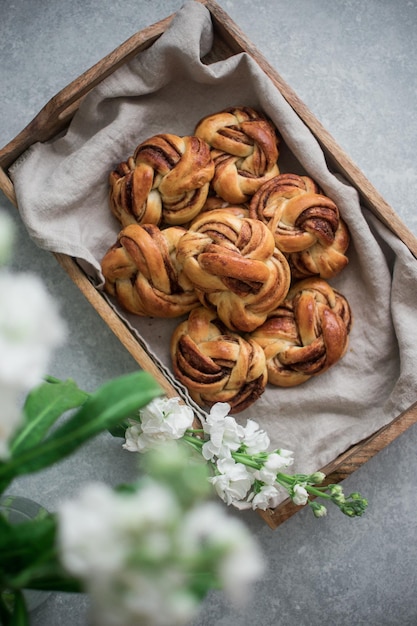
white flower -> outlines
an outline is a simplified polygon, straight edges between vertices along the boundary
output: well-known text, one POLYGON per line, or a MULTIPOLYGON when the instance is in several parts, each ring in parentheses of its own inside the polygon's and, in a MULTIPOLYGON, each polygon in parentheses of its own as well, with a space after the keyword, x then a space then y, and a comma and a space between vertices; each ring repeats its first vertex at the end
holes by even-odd
POLYGON ((194 416, 193 410, 188 406, 180 403, 180 398, 177 397, 173 398, 156 398, 145 407, 140 413, 140 424, 134 421, 125 433, 126 441, 122 447, 130 451, 136 451, 143 452, 161 443, 169 440, 180 439, 185 433, 187 429, 192 427, 194 416))
POLYGON ((65 335, 65 326, 58 313, 55 302, 46 290, 42 282, 38 277, 27 274, 14 274, 2 269, 0 273, 0 291, 3 295, 0 307, 0 380, 9 385, 19 389, 26 390, 39 383, 46 372, 51 352, 62 343, 65 335))
POLYGON ((251 502, 253 510, 258 509, 265 510, 269 508, 275 508, 278 504, 281 499, 279 491, 277 487, 272 484, 268 484, 262 486, 259 492, 255 494, 251 502))
MULTIPOLYGON (((237 605, 243 605, 246 601, 253 590, 253 585, 260 577, 264 571, 265 566, 263 557, 256 545, 242 525, 230 523, 227 529, 227 533, 230 543, 228 553, 221 561, 220 566, 220 577, 223 584, 223 589, 233 603, 237 605)), ((226 534, 223 529, 223 536, 226 534)))
POLYGON ((9 456, 9 449, 8 442, 22 421, 23 415, 19 405, 19 393, 13 388, 3 384, 0 382, 0 460, 6 460, 9 456))
POLYGON ((260 429, 258 424, 255 420, 248 419, 246 426, 244 429, 244 438, 243 442, 246 447, 246 452, 252 455, 256 454, 260 452, 265 452, 270 444, 270 440, 268 435, 265 431, 260 429))
POLYGON ((103 581, 99 579, 90 580, 87 587, 92 605, 92 623, 96 626, 182 626, 189 623, 196 615, 199 607, 197 598, 185 586, 181 570, 167 564, 153 571, 141 571, 140 567, 130 567, 120 572, 109 581, 103 581))
POLYGON ((293 494, 292 499, 295 505, 304 505, 307 503, 308 499, 308 493, 303 485, 296 483, 293 489, 293 494))
POLYGON ((0 214, 0 266, 7 262, 11 254, 14 236, 14 225, 11 219, 8 214, 3 211, 0 214))
POLYGON ((246 510, 253 509, 251 501, 254 495, 253 491, 252 493, 248 494, 245 500, 236 500, 231 503, 233 507, 239 510, 246 510))
POLYGON ((137 493, 119 494, 103 483, 87 485, 77 498, 63 503, 58 510, 58 544, 61 561, 68 572, 82 580, 92 601, 93 622, 99 626, 178 626, 188 623, 195 615, 198 608, 198 601, 188 588, 187 572, 183 568, 181 555, 173 553, 177 545, 176 534, 180 524, 181 517, 177 502, 171 490, 149 479, 137 493))
POLYGON ((240 520, 227 516, 221 508, 215 502, 207 502, 192 511, 185 518, 183 522, 181 549, 187 557, 197 555, 200 550, 206 552, 211 549, 219 555, 217 569, 220 580, 225 592, 232 601, 239 604, 247 602, 253 590, 253 584, 263 573, 265 566, 265 562, 258 546, 247 529, 240 520))
POLYGON ((269 485, 273 485, 275 483, 277 474, 281 469, 286 468, 290 464, 290 460, 286 456, 282 456, 276 452, 271 452, 268 456, 263 465, 256 473, 256 478, 262 482, 269 485))
POLYGON ((210 413, 203 426, 204 432, 210 436, 209 440, 202 445, 202 455, 207 460, 212 460, 216 457, 231 457, 231 451, 235 451, 241 446, 244 435, 244 430, 242 426, 238 425, 235 419, 229 415, 230 405, 226 403, 216 403, 211 409, 210 413))
POLYGON ((58 510, 58 545, 62 563, 69 573, 80 578, 91 598, 93 623, 97 626, 180 626, 190 623, 198 611, 200 598, 195 592, 195 575, 210 573, 218 580, 232 600, 247 599, 248 593, 263 570, 263 561, 258 547, 240 520, 227 517, 219 505, 212 502, 199 504, 182 513, 172 491, 149 479, 137 493, 120 494, 103 484, 88 485, 75 500, 63 503, 58 510))
POLYGON ((125 449, 132 452, 136 452, 140 451, 140 446, 143 447, 139 443, 139 439, 142 433, 141 425, 137 422, 132 421, 130 426, 126 429, 125 434, 125 443, 121 446, 125 449))
POLYGON ((283 450, 282 448, 275 451, 281 458, 285 460, 285 465, 283 465, 283 467, 287 467, 293 464, 294 462, 294 452, 290 450, 284 449, 283 450))
POLYGON ((176 502, 169 490, 151 482, 135 494, 118 494, 112 491, 110 487, 100 483, 86 486, 77 499, 64 502, 58 510, 59 524, 59 545, 62 560, 65 566, 72 574, 86 578, 91 577, 106 577, 124 569, 132 551, 145 529, 150 529, 154 532, 166 529, 178 513, 176 502))
POLYGON ((217 463, 217 468, 219 474, 209 479, 221 499, 229 505, 236 501, 244 500, 254 481, 254 474, 244 465, 240 463, 236 463, 232 458, 220 458, 217 463))

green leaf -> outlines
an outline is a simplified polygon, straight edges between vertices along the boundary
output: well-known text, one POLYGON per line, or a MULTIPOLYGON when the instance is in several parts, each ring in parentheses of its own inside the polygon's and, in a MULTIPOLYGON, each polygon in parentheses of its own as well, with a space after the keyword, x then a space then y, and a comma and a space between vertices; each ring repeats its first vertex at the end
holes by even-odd
POLYGON ((57 554, 56 546, 57 520, 53 513, 44 518, 31 520, 17 524, 7 524, 6 532, 0 536, 0 587, 13 590, 20 589, 34 589, 78 592, 82 591, 79 581, 70 577, 63 569, 57 554))
POLYGON ((0 586, 0 624, 3 626, 7 626, 10 624, 12 603, 14 602, 14 595, 7 591, 3 591, 0 586))
POLYGON ((35 563, 43 562, 50 554, 54 552, 56 533, 56 520, 54 516, 50 514, 46 517, 41 519, 37 518, 16 524, 10 524, 6 523, 2 528, 2 533, 0 537, 0 572, 3 578, 12 577, 19 574, 24 570, 30 567, 35 563))
POLYGON ((29 617, 27 609, 25 600, 22 592, 16 592, 15 595, 13 611, 10 622, 9 621, 10 626, 29 626, 29 617))
POLYGON ((125 434, 129 424, 128 424, 127 420, 117 424, 113 427, 111 427, 108 429, 111 435, 116 438, 125 438, 125 434))
POLYGON ((79 389, 77 385, 73 380, 61 381, 50 379, 48 381, 37 387, 28 394, 24 407, 25 423, 14 437, 10 445, 12 455, 20 452, 42 441, 53 424, 67 411, 80 407, 89 397, 88 393, 79 389))
POLYGON ((3 626, 29 626, 29 617, 24 596, 20 590, 13 593, 9 591, 2 591, 0 594, 0 624, 3 626))
POLYGON ((148 372, 141 371, 114 379, 105 384, 97 391, 89 396, 82 406, 64 423, 56 428, 50 436, 36 445, 22 450, 14 454, 10 460, 0 466, 0 490, 4 488, 17 476, 38 471, 51 465, 69 455, 87 441, 100 433, 113 427, 130 415, 164 392, 148 372))

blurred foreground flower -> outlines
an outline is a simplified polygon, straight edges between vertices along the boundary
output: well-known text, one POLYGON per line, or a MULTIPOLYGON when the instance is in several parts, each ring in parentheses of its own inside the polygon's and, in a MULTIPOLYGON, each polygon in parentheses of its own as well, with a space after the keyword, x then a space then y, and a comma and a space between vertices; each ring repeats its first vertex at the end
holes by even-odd
MULTIPOLYGON (((0 293, 2 294, 0 312, 0 459, 7 458, 9 453, 8 442, 21 422, 20 395, 41 382, 48 366, 52 352, 62 344, 65 338, 66 326, 59 314, 56 303, 37 276, 23 273, 13 273, 4 267, 0 267, 0 293)), ((8 260, 12 247, 14 229, 11 219, 4 213, 0 213, 0 266, 8 260)))
POLYGON ((242 522, 226 515, 220 504, 202 500, 207 494, 207 467, 193 463, 183 446, 176 449, 159 443, 153 453, 155 458, 144 457, 144 469, 154 477, 143 480, 136 490, 116 492, 101 484, 90 485, 74 500, 63 504, 58 513, 60 550, 65 567, 73 575, 81 579, 92 600, 93 623, 102 626, 173 626, 187 623, 195 617, 202 599, 211 588, 223 588, 233 602, 246 602, 254 583, 264 570, 263 560, 257 545, 242 522), (193 474, 192 497, 182 495, 190 488, 190 470, 193 474), (171 463, 176 471, 173 475, 171 463))
POLYGON ((48 292, 39 278, 30 274, 16 274, 3 269, 0 273, 0 291, 3 295, 0 311, 0 382, 16 389, 27 390, 41 382, 49 364, 49 360, 53 350, 63 344, 66 332, 66 327, 60 316, 55 302, 48 292))

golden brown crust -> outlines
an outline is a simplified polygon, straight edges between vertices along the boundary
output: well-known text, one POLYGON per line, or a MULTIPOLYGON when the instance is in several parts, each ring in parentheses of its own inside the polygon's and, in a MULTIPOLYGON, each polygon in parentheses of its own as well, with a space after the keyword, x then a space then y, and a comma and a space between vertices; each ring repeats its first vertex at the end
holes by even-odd
POLYGON ((280 137, 271 120, 251 107, 242 106, 229 108, 206 117, 198 123, 192 136, 180 137, 169 133, 155 135, 138 145, 132 156, 117 166, 109 175, 111 211, 124 227, 116 243, 103 258, 102 265, 106 291, 117 299, 123 308, 136 315, 171 318, 188 314, 188 319, 180 324, 173 333, 170 348, 174 374, 199 405, 209 407, 218 402, 229 402, 233 414, 250 407, 263 393, 268 382, 279 387, 296 386, 325 371, 342 358, 347 349, 352 316, 348 301, 326 282, 346 266, 350 235, 337 206, 310 177, 290 173, 280 174, 278 164, 280 137))
POLYGON ((180 241, 177 254, 178 261, 182 266, 185 273, 194 286, 203 305, 216 310, 219 317, 229 329, 249 332, 264 322, 267 314, 279 305, 287 295, 291 279, 289 266, 283 254, 275 246, 272 234, 260 221, 242 217, 227 210, 214 210, 200 215, 180 241))
POLYGON ((176 254, 178 243, 185 231, 179 227, 170 227, 161 231, 156 225, 140 225, 134 224, 126 227, 120 232, 117 242, 106 254, 102 261, 102 270, 105 280, 105 290, 116 298, 125 309, 137 315, 171 318, 185 314, 200 304, 193 287, 176 262, 176 254))
POLYGON ((345 297, 334 289, 325 281, 319 278, 310 278, 298 282, 292 286, 284 303, 269 315, 265 323, 249 335, 263 348, 266 358, 269 383, 282 387, 291 387, 301 384, 313 376, 323 373, 343 357, 348 347, 348 338, 352 321, 350 306, 345 297))
POLYGON ((152 223, 158 225, 164 222, 169 225, 182 225, 195 217, 205 203, 214 171, 214 165, 208 145, 202 140, 194 136, 181 137, 170 134, 160 134, 152 137, 141 143, 136 149, 134 155, 125 162, 120 164, 109 176, 110 190, 110 207, 114 215, 124 226, 133 223, 152 223))
POLYGON ((281 174, 264 184, 252 198, 249 208, 250 217, 260 219, 271 231, 274 235, 276 246, 288 256, 294 279, 316 275, 328 279, 340 272, 346 265, 348 260, 345 254, 349 244, 349 233, 346 225, 340 217, 337 205, 329 198, 321 193, 316 183, 310 177, 291 174, 281 174))
POLYGON ((194 133, 210 145, 215 166, 215 173, 211 184, 216 194, 230 203, 239 204, 246 202, 266 180, 279 174, 277 162, 279 154, 279 145, 280 139, 272 122, 259 112, 250 107, 232 107, 203 118, 197 125, 194 133))
POLYGON ((201 406, 211 406, 217 402, 228 402, 231 406, 231 413, 237 413, 247 408, 257 400, 264 392, 267 381, 265 358, 262 348, 255 342, 227 329, 214 312, 200 306, 191 312, 187 320, 181 323, 173 333, 171 341, 171 354, 174 376, 186 386, 192 398, 201 406))
POLYGON ((123 226, 138 223, 146 223, 159 224, 162 219, 162 205, 159 193, 151 193, 153 181, 153 174, 150 168, 145 172, 136 171, 135 162, 132 156, 127 161, 119 164, 117 168, 110 173, 109 178, 110 191, 109 192, 109 198, 110 208, 113 214, 123 226))
POLYGON ((347 226, 343 220, 339 217, 339 223, 335 233, 333 241, 330 245, 326 246, 319 240, 308 249, 288 255, 288 259, 290 266, 293 279, 301 279, 314 276, 318 276, 324 279, 331 279, 342 271, 348 265, 348 258, 345 254, 349 246, 350 240, 350 236, 347 226))

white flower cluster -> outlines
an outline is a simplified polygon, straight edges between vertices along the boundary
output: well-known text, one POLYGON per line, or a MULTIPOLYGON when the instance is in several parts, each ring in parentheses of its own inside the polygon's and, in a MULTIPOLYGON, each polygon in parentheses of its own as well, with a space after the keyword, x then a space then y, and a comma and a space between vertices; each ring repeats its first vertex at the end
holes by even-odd
POLYGON ((197 613, 201 599, 194 588, 200 574, 204 575, 208 563, 207 556, 212 552, 216 576, 221 586, 233 601, 243 600, 264 569, 264 562, 257 545, 241 522, 227 516, 219 506, 212 502, 196 504, 184 513, 170 488, 150 479, 139 491, 132 493, 118 493, 103 484, 93 484, 85 487, 76 500, 65 502, 58 511, 59 523, 59 546, 62 562, 69 572, 84 581, 92 601, 93 621, 98 626, 177 626, 188 623, 197 613))
MULTIPOLYGON (((13 273, 3 266, 0 270, 0 291, 2 295, 0 309, 0 458, 8 458, 8 441, 20 423, 22 417, 19 402, 21 392, 25 393, 35 385, 40 383, 45 374, 52 350, 61 345, 65 336, 65 326, 59 315, 56 304, 39 278, 31 274, 13 273)), ((11 246, 12 228, 11 223, 5 214, 0 214, 0 264, 6 262, 11 246)))
POLYGON ((192 409, 186 405, 181 405, 179 397, 172 398, 156 398, 143 409, 140 411, 141 419, 140 423, 132 421, 130 426, 126 431, 126 441, 123 447, 129 451, 140 452, 144 452, 163 442, 182 438, 187 430, 192 427, 194 416, 192 409))
POLYGON ((209 440, 203 444, 202 453, 205 459, 212 462, 215 466, 216 474, 210 479, 217 493, 223 501, 240 509, 261 509, 274 508, 282 497, 282 492, 276 481, 277 473, 293 463, 293 452, 283 449, 267 453, 270 442, 268 434, 260 428, 256 421, 248 419, 245 427, 239 425, 233 417, 229 415, 230 406, 226 403, 218 403, 213 406, 207 419, 203 426, 205 433, 209 436, 209 440), (239 462, 239 455, 248 462, 248 457, 256 460, 255 467, 249 463, 239 462))
MULTIPOLYGON (((201 453, 214 469, 214 475, 210 479, 217 493, 223 501, 240 509, 261 509, 274 508, 282 498, 284 492, 276 482, 277 472, 293 464, 293 452, 283 449, 267 452, 270 442, 268 434, 253 420, 248 420, 245 427, 239 425, 233 417, 229 415, 230 405, 226 403, 217 403, 212 408, 203 425, 204 439, 193 437, 193 445, 201 447, 201 453)), ((158 398, 141 411, 139 421, 132 421, 126 431, 124 448, 130 451, 144 452, 167 440, 184 438, 193 425, 193 412, 188 406, 181 404, 179 398, 158 398)), ((302 493, 297 493, 299 499, 302 493)))

